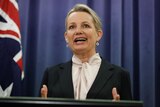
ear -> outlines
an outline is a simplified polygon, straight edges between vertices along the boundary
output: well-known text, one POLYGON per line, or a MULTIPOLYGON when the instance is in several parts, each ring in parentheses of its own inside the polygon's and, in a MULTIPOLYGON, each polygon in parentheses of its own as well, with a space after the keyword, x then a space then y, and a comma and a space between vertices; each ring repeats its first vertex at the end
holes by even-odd
POLYGON ((67 32, 65 32, 64 35, 66 43, 68 43, 67 32))
POLYGON ((102 38, 103 34, 103 31, 102 30, 98 30, 97 32, 98 38, 97 36, 97 41, 98 41, 102 38))

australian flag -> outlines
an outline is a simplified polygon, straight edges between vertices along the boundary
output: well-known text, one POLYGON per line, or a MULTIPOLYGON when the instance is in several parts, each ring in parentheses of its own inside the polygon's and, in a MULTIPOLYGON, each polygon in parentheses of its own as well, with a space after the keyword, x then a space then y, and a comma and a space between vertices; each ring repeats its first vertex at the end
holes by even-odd
POLYGON ((0 0, 0 97, 19 96, 21 96, 22 92, 21 90, 22 88, 22 81, 24 77, 24 74, 22 62, 22 47, 21 42, 20 25, 19 12, 18 5, 16 1, 17 0, 0 0))

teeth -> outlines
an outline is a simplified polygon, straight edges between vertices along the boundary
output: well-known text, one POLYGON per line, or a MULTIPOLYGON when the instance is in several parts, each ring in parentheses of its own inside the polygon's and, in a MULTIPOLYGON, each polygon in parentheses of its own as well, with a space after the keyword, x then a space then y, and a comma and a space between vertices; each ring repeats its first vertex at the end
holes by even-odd
POLYGON ((88 39, 86 38, 77 38, 76 37, 75 42, 82 41, 86 41, 88 39))

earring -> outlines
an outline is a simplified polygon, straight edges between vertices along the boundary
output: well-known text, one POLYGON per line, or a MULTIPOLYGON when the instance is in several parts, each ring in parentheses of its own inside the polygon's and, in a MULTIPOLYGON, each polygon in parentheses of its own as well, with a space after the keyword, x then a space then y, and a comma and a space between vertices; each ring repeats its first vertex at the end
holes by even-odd
POLYGON ((66 37, 65 41, 68 43, 68 39, 66 37))
POLYGON ((66 47, 68 47, 68 40, 69 39, 65 38, 66 43, 66 47))
POLYGON ((68 47, 68 43, 67 42, 66 47, 68 47))
POLYGON ((97 46, 99 46, 99 42, 97 40, 96 45, 97 46))

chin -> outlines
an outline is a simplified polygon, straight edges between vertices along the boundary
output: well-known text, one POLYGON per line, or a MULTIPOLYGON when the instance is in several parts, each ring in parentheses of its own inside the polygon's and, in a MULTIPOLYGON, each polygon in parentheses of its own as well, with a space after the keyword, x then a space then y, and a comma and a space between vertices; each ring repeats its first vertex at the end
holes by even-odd
POLYGON ((86 52, 86 47, 85 49, 83 48, 77 48, 79 49, 74 49, 74 52, 77 53, 82 53, 86 52))

